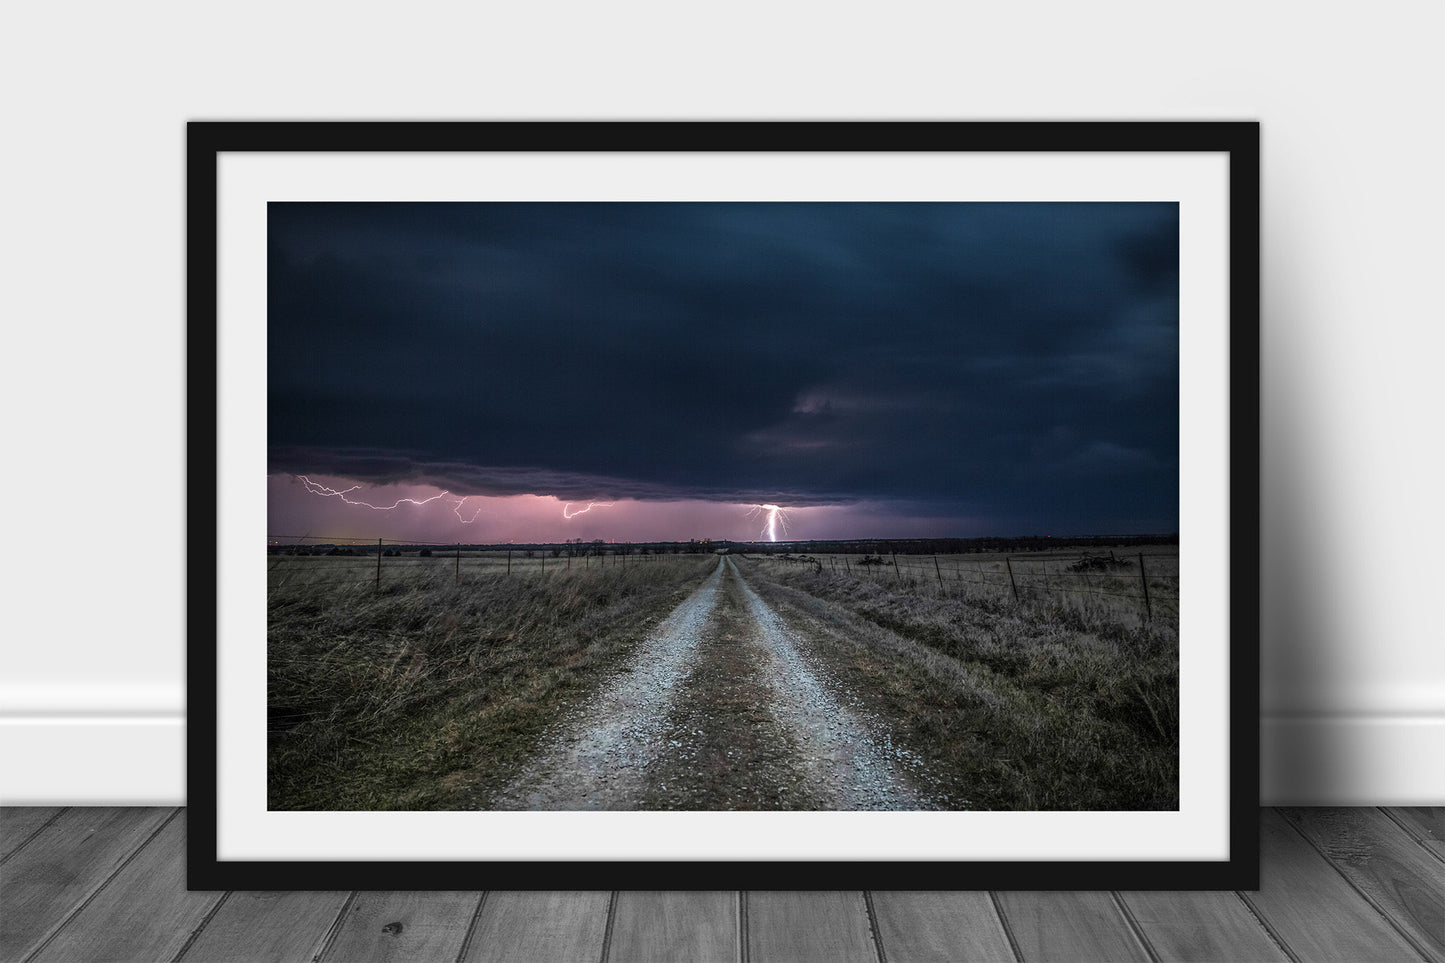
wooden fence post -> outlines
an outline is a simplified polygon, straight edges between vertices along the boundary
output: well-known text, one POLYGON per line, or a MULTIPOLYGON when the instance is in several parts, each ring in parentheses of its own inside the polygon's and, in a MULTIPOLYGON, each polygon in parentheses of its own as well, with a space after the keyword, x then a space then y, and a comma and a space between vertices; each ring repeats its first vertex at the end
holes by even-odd
POLYGON ((1141 551, 1138 556, 1141 578, 1141 583, 1143 587, 1143 595, 1146 607, 1146 619, 1152 622, 1152 608, 1144 562, 1144 557, 1141 551))
POLYGON ((379 591, 381 569, 382 553, 382 545, 383 541, 380 537, 378 540, 378 553, 375 585, 377 590, 379 591))
POLYGON ((455 581, 459 583, 460 567, 460 544, 458 543, 456 550, 455 573, 455 581))
POLYGON ((896 582, 901 582, 901 574, 898 567, 896 550, 891 552, 894 571, 895 571, 896 582))
POLYGON ((851 576, 851 565, 848 558, 845 555, 845 568, 847 573, 850 578, 851 576))
POLYGON ((1019 595, 1017 585, 1011 565, 1011 560, 1006 556, 1005 560, 1013 593, 1014 601, 1019 602, 1019 595))
POLYGON ((941 593, 945 591, 944 583, 941 574, 941 569, 938 562, 936 553, 933 557, 933 559, 941 593))
POLYGON ((507 551, 506 570, 506 574, 510 576, 511 562, 511 556, 512 552, 510 546, 507 551))

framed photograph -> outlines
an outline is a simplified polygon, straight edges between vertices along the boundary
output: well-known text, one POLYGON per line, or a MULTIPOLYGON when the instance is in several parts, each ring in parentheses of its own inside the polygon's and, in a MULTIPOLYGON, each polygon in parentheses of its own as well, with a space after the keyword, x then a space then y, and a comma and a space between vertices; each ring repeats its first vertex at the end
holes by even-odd
POLYGON ((1242 123, 193 123, 188 128, 189 494, 189 870, 192 889, 937 888, 936 863, 957 889, 1252 889, 1258 884, 1258 125, 1242 123))

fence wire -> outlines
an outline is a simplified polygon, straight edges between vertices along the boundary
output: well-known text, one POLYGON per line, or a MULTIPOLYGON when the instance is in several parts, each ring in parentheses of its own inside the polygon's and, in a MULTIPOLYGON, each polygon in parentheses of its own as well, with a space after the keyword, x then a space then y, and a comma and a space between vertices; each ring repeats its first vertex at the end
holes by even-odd
POLYGON ((1036 601, 1058 596, 1066 598, 1110 598, 1132 603, 1143 617, 1178 616, 1179 592, 1178 555, 1136 553, 1122 557, 1093 555, 1050 555, 1045 558, 1014 555, 975 560, 951 556, 901 556, 818 555, 757 555, 752 557, 783 564, 815 566, 838 575, 848 574, 882 583, 907 581, 910 588, 933 589, 946 597, 950 587, 978 586, 1018 601, 1036 601), (1103 566, 1097 570, 1085 571, 1060 568, 1071 563, 1103 566), (1150 560, 1157 566, 1163 566, 1173 571, 1149 571, 1150 560), (864 565, 862 559, 876 559, 864 565))
MULTIPOLYGON (((1178 617, 1179 595, 1178 555, 1136 553, 1121 557, 1090 554, 1038 557, 1011 555, 971 560, 963 556, 797 555, 752 554, 745 556, 780 564, 817 566, 821 570, 884 582, 907 580, 910 588, 935 589, 943 597, 968 585, 1020 602, 1053 599, 1117 599, 1137 607, 1146 619, 1159 615, 1178 617), (1151 565, 1173 571, 1150 571, 1151 565)), ((379 590, 390 576, 394 583, 399 575, 451 576, 455 579, 578 571, 641 564, 670 556, 681 559, 698 553, 638 551, 626 543, 574 543, 552 553, 554 546, 524 546, 511 549, 463 543, 391 538, 309 535, 268 535, 268 576, 279 579, 273 590, 290 585, 359 587, 369 584, 379 590), (321 561, 320 566, 285 564, 302 557, 321 561), (403 548, 438 550, 427 556, 399 551, 403 548)))
POLYGON ((453 579, 457 583, 477 577, 544 576, 612 567, 622 569, 661 559, 660 554, 635 552, 630 544, 574 543, 551 554, 555 546, 525 545, 511 548, 452 542, 389 538, 362 539, 355 536, 311 535, 268 535, 268 590, 274 592, 289 588, 370 588, 377 591, 408 581, 453 579), (400 549, 419 549, 430 554, 426 555, 400 549))

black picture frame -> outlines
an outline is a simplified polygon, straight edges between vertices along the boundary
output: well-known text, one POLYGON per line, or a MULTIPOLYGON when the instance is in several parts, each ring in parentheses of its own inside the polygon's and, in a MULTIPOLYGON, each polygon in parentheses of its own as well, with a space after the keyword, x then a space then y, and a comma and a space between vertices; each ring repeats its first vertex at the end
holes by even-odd
POLYGON ((1259 704, 1259 124, 1251 122, 234 122, 190 122, 187 132, 187 388, 188 886, 194 890, 388 889, 461 890, 501 886, 511 889, 740 889, 937 888, 944 879, 955 889, 1254 889, 1258 886, 1259 704), (485 152, 495 151, 574 152, 1007 152, 1210 153, 1228 156, 1228 484, 1229 526, 1228 616, 1228 859, 1203 861, 1106 860, 950 861, 924 873, 916 861, 730 862, 620 861, 234 861, 218 857, 218 807, 218 652, 223 612, 218 605, 218 456, 218 172, 222 155, 251 152, 485 152))

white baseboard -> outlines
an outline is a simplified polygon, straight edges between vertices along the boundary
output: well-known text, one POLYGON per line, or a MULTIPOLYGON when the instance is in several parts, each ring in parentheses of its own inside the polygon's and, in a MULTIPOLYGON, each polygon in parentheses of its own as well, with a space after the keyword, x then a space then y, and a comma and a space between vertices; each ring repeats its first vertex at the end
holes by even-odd
POLYGON ((1264 805, 1445 805, 1445 715, 1319 715, 1265 716, 1261 722, 1261 800, 1264 805))
MULTIPOLYGON (((70 716, 0 716, 0 805, 183 805, 185 801, 185 724, 181 715, 70 716)), ((1262 722, 1261 802, 1266 805, 1445 805, 1445 716, 1320 716, 1266 717, 1262 722)))
POLYGON ((134 715, 105 716, 0 716, 0 805, 183 805, 185 800, 185 722, 182 714, 134 715))

